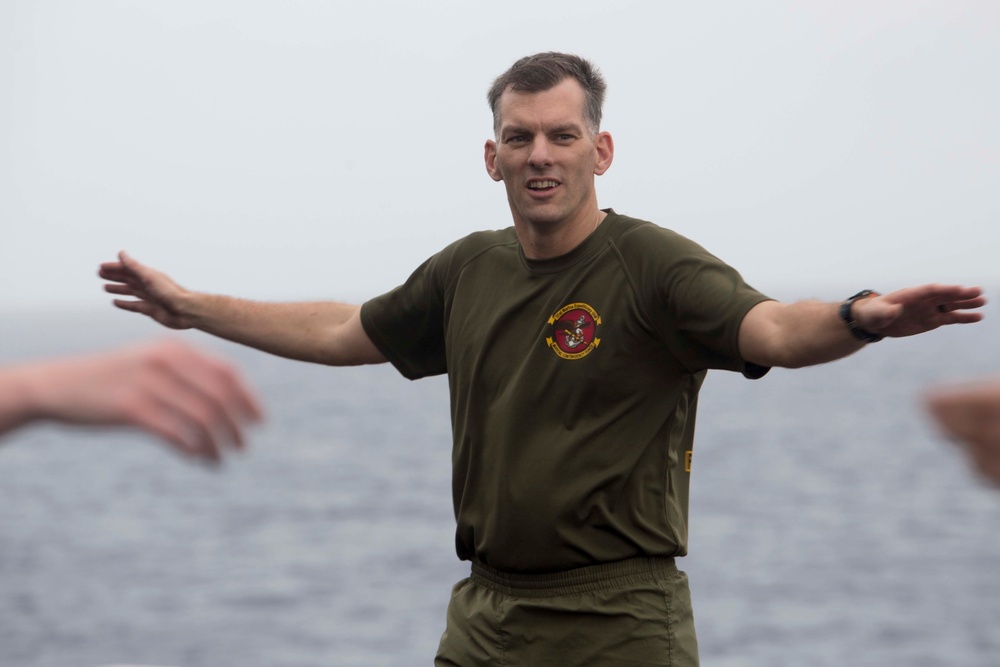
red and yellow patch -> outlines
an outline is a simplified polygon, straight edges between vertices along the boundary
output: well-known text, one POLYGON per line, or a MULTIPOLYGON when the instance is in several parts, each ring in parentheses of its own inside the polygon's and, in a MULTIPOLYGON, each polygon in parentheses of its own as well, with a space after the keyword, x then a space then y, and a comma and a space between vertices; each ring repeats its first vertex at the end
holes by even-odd
POLYGON ((600 345, 600 339, 597 335, 602 320, 595 310, 585 303, 572 303, 561 308, 549 318, 548 324, 551 328, 551 335, 546 338, 546 344, 559 356, 565 359, 574 360, 585 357, 600 345))

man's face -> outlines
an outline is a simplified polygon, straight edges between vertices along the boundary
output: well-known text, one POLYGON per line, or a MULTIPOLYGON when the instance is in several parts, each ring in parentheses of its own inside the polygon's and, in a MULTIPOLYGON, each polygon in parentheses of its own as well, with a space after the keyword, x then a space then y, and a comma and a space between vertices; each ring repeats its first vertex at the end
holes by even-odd
POLYGON ((531 93, 508 90, 501 95, 499 106, 500 127, 496 141, 487 141, 485 154, 487 171, 494 180, 504 181, 515 222, 529 225, 584 224, 594 221, 597 211, 594 177, 604 173, 610 165, 613 151, 610 136, 606 132, 593 136, 584 117, 585 93, 576 79, 568 78, 549 90, 531 93))

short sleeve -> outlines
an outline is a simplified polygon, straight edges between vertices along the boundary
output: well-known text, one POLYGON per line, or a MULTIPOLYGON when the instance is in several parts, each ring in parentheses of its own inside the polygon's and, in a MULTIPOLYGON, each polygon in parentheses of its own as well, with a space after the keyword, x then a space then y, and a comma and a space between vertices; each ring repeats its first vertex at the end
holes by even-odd
POLYGON ((752 307, 770 298, 748 285, 735 269, 694 242, 674 232, 652 225, 636 228, 625 247, 643 245, 636 281, 646 310, 661 338, 683 366, 692 372, 710 369, 720 369, 740 372, 750 379, 762 377, 769 369, 745 361, 739 353, 739 329, 744 317, 752 307))
POLYGON ((447 373, 444 328, 444 291, 445 279, 441 270, 444 263, 440 254, 429 259, 414 271, 404 284, 363 304, 361 310, 362 325, 374 344, 402 375, 410 380, 447 373))

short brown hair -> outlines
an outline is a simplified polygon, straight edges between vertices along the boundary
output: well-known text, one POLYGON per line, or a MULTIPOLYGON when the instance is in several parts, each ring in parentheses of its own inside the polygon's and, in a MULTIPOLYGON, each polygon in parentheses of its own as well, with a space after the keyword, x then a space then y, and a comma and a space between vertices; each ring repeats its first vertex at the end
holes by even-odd
POLYGON ((514 91, 533 92, 541 92, 551 89, 567 78, 572 78, 579 82, 585 93, 584 116, 594 134, 599 131, 606 88, 606 84, 599 70, 591 63, 585 59, 575 55, 553 52, 546 52, 520 58, 505 72, 495 79, 486 96, 493 114, 495 134, 499 132, 500 126, 499 107, 501 95, 509 88, 514 91))

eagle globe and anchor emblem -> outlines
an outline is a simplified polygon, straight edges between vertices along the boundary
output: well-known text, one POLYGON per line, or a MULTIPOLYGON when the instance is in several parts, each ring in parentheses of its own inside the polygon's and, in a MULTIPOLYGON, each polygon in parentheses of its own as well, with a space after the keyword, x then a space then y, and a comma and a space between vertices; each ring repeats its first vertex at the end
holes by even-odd
POLYGON ((585 357, 600 344, 600 339, 597 335, 597 330, 601 323, 601 318, 593 308, 584 303, 572 303, 561 308, 549 318, 548 324, 551 328, 551 335, 546 337, 546 344, 559 356, 565 359, 573 360, 585 357))

